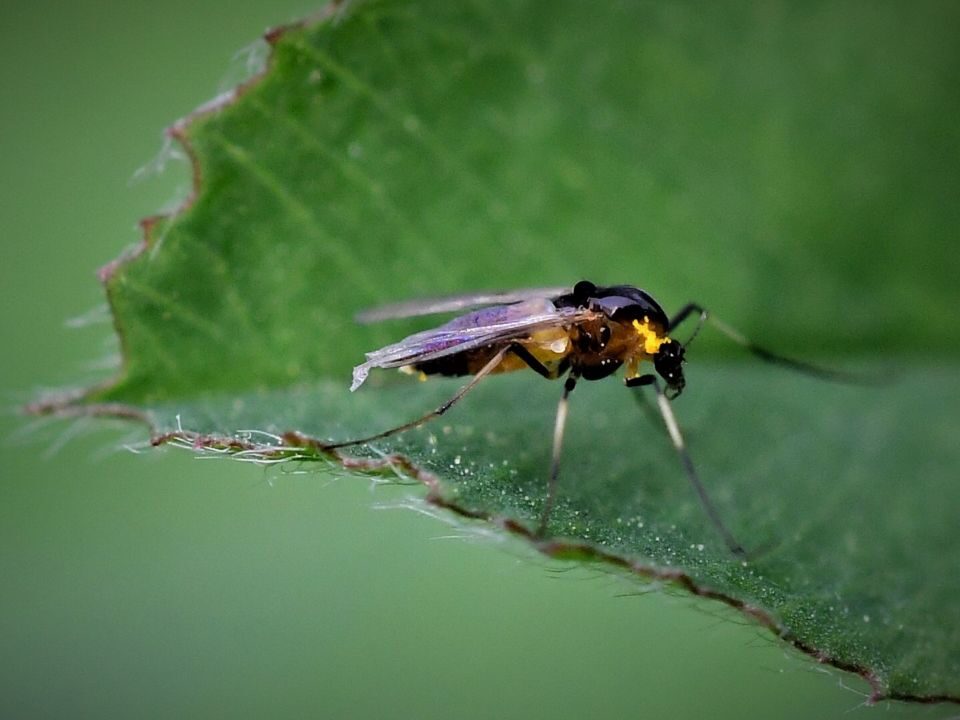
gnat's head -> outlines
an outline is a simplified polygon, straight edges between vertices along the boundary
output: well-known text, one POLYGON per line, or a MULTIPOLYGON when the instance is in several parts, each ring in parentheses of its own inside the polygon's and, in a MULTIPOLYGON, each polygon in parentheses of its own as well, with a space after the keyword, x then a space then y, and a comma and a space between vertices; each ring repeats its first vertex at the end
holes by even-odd
POLYGON ((654 367, 657 372, 665 381, 668 387, 666 393, 671 398, 678 397, 685 387, 685 380, 682 365, 684 361, 684 347, 676 340, 670 339, 662 343, 653 359, 654 367))

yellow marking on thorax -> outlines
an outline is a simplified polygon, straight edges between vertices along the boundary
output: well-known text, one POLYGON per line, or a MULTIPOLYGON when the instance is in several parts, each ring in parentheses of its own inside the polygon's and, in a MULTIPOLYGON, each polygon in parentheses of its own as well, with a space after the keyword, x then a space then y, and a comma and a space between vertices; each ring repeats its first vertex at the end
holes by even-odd
POLYGON ((648 317, 644 317, 642 324, 639 320, 634 320, 632 324, 643 342, 643 351, 648 355, 653 356, 658 352, 661 345, 670 339, 665 336, 660 336, 651 324, 648 317))

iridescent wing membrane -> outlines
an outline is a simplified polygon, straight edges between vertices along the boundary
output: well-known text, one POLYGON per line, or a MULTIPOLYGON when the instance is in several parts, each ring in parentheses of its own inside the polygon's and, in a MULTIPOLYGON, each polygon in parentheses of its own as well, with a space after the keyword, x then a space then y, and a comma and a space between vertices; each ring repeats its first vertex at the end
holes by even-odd
POLYGON ((576 323, 585 317, 594 315, 592 311, 571 307, 557 308, 548 296, 524 294, 469 296, 397 305, 373 311, 375 318, 404 317, 449 311, 453 308, 468 307, 483 303, 477 300, 494 297, 519 300, 508 304, 490 306, 462 315, 439 327, 414 334, 398 342, 366 354, 367 361, 354 368, 351 390, 355 390, 364 382, 371 368, 397 368, 443 357, 485 346, 524 338, 539 329, 576 323), (399 310, 403 314, 382 314, 399 310))
POLYGON ((356 321, 366 324, 387 320, 470 310, 486 306, 515 304, 523 301, 547 298, 551 299, 570 292, 570 287, 525 289, 502 292, 473 293, 435 298, 423 298, 385 305, 363 311, 356 315, 356 321))

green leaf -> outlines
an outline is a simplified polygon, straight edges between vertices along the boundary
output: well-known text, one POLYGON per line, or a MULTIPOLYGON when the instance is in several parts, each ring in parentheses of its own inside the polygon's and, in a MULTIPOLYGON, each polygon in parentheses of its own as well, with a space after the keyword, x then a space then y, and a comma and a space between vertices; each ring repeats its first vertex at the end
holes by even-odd
POLYGON ((316 441, 363 436, 416 417, 456 392, 456 379, 423 383, 377 371, 357 394, 348 392, 350 368, 367 352, 426 325, 412 320, 357 327, 354 312, 383 302, 469 290, 571 284, 580 278, 643 286, 672 310, 695 298, 763 344, 807 359, 892 373, 884 386, 838 386, 763 365, 705 329, 689 351, 688 391, 674 404, 693 457, 724 519, 746 546, 766 550, 746 564, 730 556, 699 506, 654 410, 615 380, 582 384, 573 395, 557 506, 544 541, 529 536, 544 503, 554 413, 561 388, 530 373, 490 378, 447 416, 418 430, 338 458, 350 472, 398 473, 424 481, 431 501, 529 538, 545 553, 631 570, 733 605, 817 659, 864 675, 878 698, 957 701, 960 696, 960 529, 955 471, 960 464, 960 337, 951 332, 960 259, 951 246, 959 223, 956 35, 954 6, 654 5, 517 1, 508 4, 386 0, 334 6, 318 20, 269 34, 272 52, 266 73, 172 130, 195 162, 195 194, 177 214, 148 221, 143 248, 103 272, 124 355, 117 379, 76 397, 41 402, 34 410, 127 416, 149 423, 156 443, 170 442, 251 459, 337 462, 316 441))

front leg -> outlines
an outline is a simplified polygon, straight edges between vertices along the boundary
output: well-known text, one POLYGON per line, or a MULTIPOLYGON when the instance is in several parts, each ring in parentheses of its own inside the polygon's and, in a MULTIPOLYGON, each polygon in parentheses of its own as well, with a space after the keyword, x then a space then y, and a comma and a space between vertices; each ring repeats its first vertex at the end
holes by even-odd
POLYGON ((647 374, 625 379, 625 385, 630 388, 637 387, 642 387, 651 385, 656 382, 656 377, 652 374, 647 374))
POLYGON ((719 512, 713 503, 695 467, 670 404, 670 400, 653 374, 647 374, 625 380, 627 387, 639 387, 652 385, 655 389, 657 408, 668 435, 679 458, 683 470, 687 477, 708 517, 717 530, 732 554, 741 558, 747 558, 747 553, 723 521, 719 512))
POLYGON ((696 327, 690 337, 683 344, 684 348, 688 346, 707 322, 735 343, 765 362, 782 366, 811 376, 832 381, 850 384, 862 384, 873 385, 884 378, 873 378, 851 372, 822 367, 816 364, 785 356, 758 345, 736 329, 723 322, 698 303, 691 302, 687 304, 675 315, 671 318, 668 330, 672 333, 679 325, 695 314, 698 318, 696 327))

